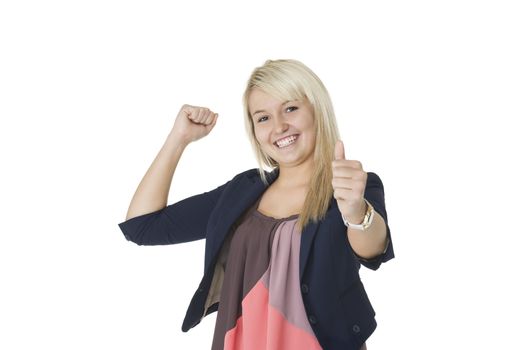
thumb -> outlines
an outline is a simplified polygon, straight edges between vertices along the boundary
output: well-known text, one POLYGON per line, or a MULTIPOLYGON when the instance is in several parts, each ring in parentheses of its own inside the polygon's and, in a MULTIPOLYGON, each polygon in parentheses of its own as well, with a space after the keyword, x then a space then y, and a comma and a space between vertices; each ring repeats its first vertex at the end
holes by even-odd
POLYGON ((335 145, 335 153, 334 151, 335 160, 340 160, 345 159, 345 155, 344 146, 343 142, 340 140, 338 140, 335 145))

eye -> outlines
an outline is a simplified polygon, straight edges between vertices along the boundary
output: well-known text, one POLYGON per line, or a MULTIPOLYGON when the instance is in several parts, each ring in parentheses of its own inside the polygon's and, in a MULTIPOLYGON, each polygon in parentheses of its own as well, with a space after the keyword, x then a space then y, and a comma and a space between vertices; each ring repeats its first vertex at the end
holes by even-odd
POLYGON ((294 106, 290 106, 286 108, 286 111, 290 110, 291 108, 292 110, 293 111, 298 109, 298 107, 294 106))
POLYGON ((257 119, 258 122, 262 121, 260 120, 264 118, 269 118, 267 116, 263 116, 257 119))

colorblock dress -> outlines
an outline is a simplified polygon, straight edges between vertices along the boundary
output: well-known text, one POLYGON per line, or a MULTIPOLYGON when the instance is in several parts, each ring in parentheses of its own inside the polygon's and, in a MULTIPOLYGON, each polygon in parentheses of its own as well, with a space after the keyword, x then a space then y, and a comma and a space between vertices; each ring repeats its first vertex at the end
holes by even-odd
POLYGON ((304 307, 300 289, 299 274, 300 232, 296 224, 299 214, 277 219, 265 215, 257 210, 261 197, 246 213, 233 233, 225 266, 224 280, 222 285, 212 346, 212 350, 288 350, 292 349, 311 350, 322 349, 309 323, 304 307))

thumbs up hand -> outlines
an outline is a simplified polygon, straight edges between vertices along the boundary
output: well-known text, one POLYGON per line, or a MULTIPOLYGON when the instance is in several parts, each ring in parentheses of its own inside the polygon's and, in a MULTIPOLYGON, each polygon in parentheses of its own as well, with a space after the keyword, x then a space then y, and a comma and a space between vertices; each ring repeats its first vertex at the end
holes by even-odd
POLYGON ((335 146, 335 150, 334 154, 335 158, 332 163, 332 185, 334 189, 334 196, 337 201, 338 207, 341 213, 348 221, 354 224, 360 224, 363 220, 366 212, 367 206, 364 200, 364 195, 367 179, 367 173, 363 170, 361 162, 357 160, 349 160, 345 159, 345 154, 343 142, 339 139, 335 146))

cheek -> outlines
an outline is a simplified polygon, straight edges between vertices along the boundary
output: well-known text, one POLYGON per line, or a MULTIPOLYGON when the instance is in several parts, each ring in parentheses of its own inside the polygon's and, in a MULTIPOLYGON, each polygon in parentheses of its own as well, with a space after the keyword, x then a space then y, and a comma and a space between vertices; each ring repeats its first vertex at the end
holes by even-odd
POLYGON ((262 145, 260 144, 264 143, 264 135, 261 131, 261 130, 256 129, 254 132, 255 137, 259 144, 262 145))
POLYGON ((260 140, 264 141, 268 136, 268 131, 266 127, 261 125, 254 129, 254 133, 258 140, 260 140))
POLYGON ((303 127, 304 130, 308 130, 309 132, 314 133, 315 131, 316 126, 314 122, 315 121, 310 120, 304 124, 303 127))
POLYGON ((307 126, 306 124, 306 129, 304 130, 308 130, 308 133, 310 137, 311 138, 313 143, 315 143, 316 137, 316 125, 314 122, 310 122, 307 126))

